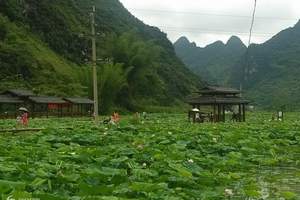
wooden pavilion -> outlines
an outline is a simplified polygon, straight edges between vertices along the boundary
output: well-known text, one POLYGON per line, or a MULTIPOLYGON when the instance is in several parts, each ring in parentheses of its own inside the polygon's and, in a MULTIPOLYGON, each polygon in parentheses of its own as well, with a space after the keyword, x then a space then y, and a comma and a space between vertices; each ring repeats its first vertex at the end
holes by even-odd
POLYGON ((189 119, 193 119, 194 122, 198 121, 203 123, 204 118, 208 118, 212 122, 226 122, 226 110, 233 110, 232 119, 236 121, 242 122, 246 121, 246 105, 250 102, 245 99, 241 97, 241 91, 236 89, 230 88, 211 86, 203 87, 195 96, 190 97, 187 101, 193 108, 189 113, 189 119), (204 112, 205 108, 210 107, 211 111, 210 113, 204 112), (235 107, 237 111, 234 110, 235 107))
POLYGON ((92 116, 93 110, 93 106, 94 102, 91 100, 87 98, 75 97, 71 97, 73 98, 64 98, 65 101, 68 102, 68 106, 69 104, 67 111, 71 116, 92 116))

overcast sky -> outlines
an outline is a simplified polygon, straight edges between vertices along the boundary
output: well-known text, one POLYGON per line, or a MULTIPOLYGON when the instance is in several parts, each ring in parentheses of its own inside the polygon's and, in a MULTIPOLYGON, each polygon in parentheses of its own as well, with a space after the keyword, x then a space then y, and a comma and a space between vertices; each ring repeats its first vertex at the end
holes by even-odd
MULTIPOLYGON (((120 0, 127 9, 134 15, 147 24, 159 27, 164 32, 168 34, 169 39, 173 42, 177 40, 180 36, 187 36, 192 41, 196 42, 198 46, 204 46, 217 40, 227 41, 231 35, 236 35, 240 37, 246 45, 248 42, 249 32, 254 4, 254 0, 120 0)), ((261 43, 272 37, 275 34, 284 29, 295 25, 300 17, 300 0, 257 0, 257 9, 255 25, 254 26, 252 43, 261 43)))

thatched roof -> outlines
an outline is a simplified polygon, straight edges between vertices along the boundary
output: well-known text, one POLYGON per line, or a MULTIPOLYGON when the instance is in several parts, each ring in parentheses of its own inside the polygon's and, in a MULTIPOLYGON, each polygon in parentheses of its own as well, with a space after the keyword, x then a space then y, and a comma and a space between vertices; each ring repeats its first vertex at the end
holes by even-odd
POLYGON ((237 96, 231 97, 222 97, 204 96, 200 96, 198 97, 193 97, 188 99, 187 102, 188 103, 192 105, 205 105, 222 104, 234 105, 241 104, 246 104, 250 103, 249 101, 240 97, 235 97, 237 96))
POLYGON ((9 94, 14 96, 23 97, 27 97, 36 95, 31 91, 29 90, 15 89, 11 89, 13 90, 8 90, 2 93, 3 94, 7 94, 5 95, 9 94))
POLYGON ((6 103, 19 104, 24 102, 20 99, 16 97, 13 97, 9 95, 0 95, 0 103, 6 103))
POLYGON ((35 96, 33 97, 29 97, 29 100, 35 103, 40 104, 63 104, 68 103, 61 98, 57 97, 41 96, 35 96))
POLYGON ((73 104, 92 104, 95 103, 91 100, 87 98, 64 98, 64 100, 73 104))

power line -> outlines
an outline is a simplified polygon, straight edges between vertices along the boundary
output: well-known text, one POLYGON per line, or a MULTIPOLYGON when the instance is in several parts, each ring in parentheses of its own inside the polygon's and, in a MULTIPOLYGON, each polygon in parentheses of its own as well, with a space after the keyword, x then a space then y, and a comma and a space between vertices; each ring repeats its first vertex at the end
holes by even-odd
POLYGON ((248 81, 248 77, 250 69, 249 53, 249 49, 251 42, 252 35, 254 23, 255 21, 255 17, 257 5, 257 0, 254 0, 254 7, 252 17, 250 28, 249 39, 248 43, 248 47, 246 51, 246 63, 244 71, 244 80, 247 81, 248 81))
MULTIPOLYGON (((252 17, 253 16, 239 15, 225 14, 209 13, 193 12, 185 11, 181 11, 163 10, 155 10, 147 9, 131 8, 127 8, 130 10, 138 12, 151 12, 161 14, 166 14, 171 13, 175 14, 194 15, 201 15, 212 16, 227 17, 238 18, 242 18, 251 19, 252 17)), ((275 20, 292 21, 299 20, 300 16, 299 18, 287 18, 269 17, 256 17, 256 19, 267 20, 275 20)))
POLYGON ((251 40, 253 29, 255 18, 257 4, 257 0, 255 0, 253 13, 252 18, 250 30, 249 41, 248 42, 248 46, 250 46, 251 42, 251 40))

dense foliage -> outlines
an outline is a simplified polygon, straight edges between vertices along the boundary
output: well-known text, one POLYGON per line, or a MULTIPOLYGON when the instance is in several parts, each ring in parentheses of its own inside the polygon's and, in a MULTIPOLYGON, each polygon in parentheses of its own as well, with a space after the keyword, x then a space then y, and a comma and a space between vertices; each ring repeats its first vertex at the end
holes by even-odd
MULTIPOLYGON (((43 131, 35 133, 4 134, 0 136, 0 195, 4 200, 9 196, 16 199, 33 197, 43 199, 159 199, 184 199, 188 200, 199 199, 287 199, 296 200, 300 198, 300 165, 299 161, 300 149, 300 123, 298 115, 287 115, 284 122, 269 122, 270 114, 264 115, 252 114, 249 123, 201 124, 189 124, 183 115, 151 115, 143 122, 135 118, 128 117, 122 118, 121 124, 117 126, 101 125, 97 127, 90 121, 84 121, 69 119, 34 120, 30 122, 30 127, 46 127, 43 131)), ((15 121, 0 121, 0 127, 5 128, 13 128, 15 121)))
MULTIPOLYGON (((23 0, 13 0, 11 1, 0 1, 0 77, 2 82, 0 90, 10 87, 22 87, 33 88, 36 92, 44 94, 72 96, 91 94, 92 89, 90 79, 87 79, 88 67, 91 52, 90 35, 90 14, 93 1, 79 0, 54 1, 46 0, 39 1, 23 0)), ((100 85, 105 95, 112 91, 112 96, 102 95, 103 104, 108 105, 125 106, 130 109, 136 108, 146 99, 150 105, 171 105, 184 98, 200 85, 199 79, 188 70, 176 56, 172 44, 159 29, 145 25, 129 13, 118 0, 95 0, 97 9, 96 14, 97 49, 98 57, 104 61, 110 60, 111 64, 106 65, 99 62, 99 76, 119 78, 116 82, 106 80, 105 85, 100 85), (113 69, 108 70, 106 66, 117 67, 116 75, 112 74, 113 69), (118 83, 123 83, 118 87, 113 87, 118 83)), ((110 109, 105 106, 105 111, 110 109)), ((101 79, 100 84, 105 83, 101 79)))

